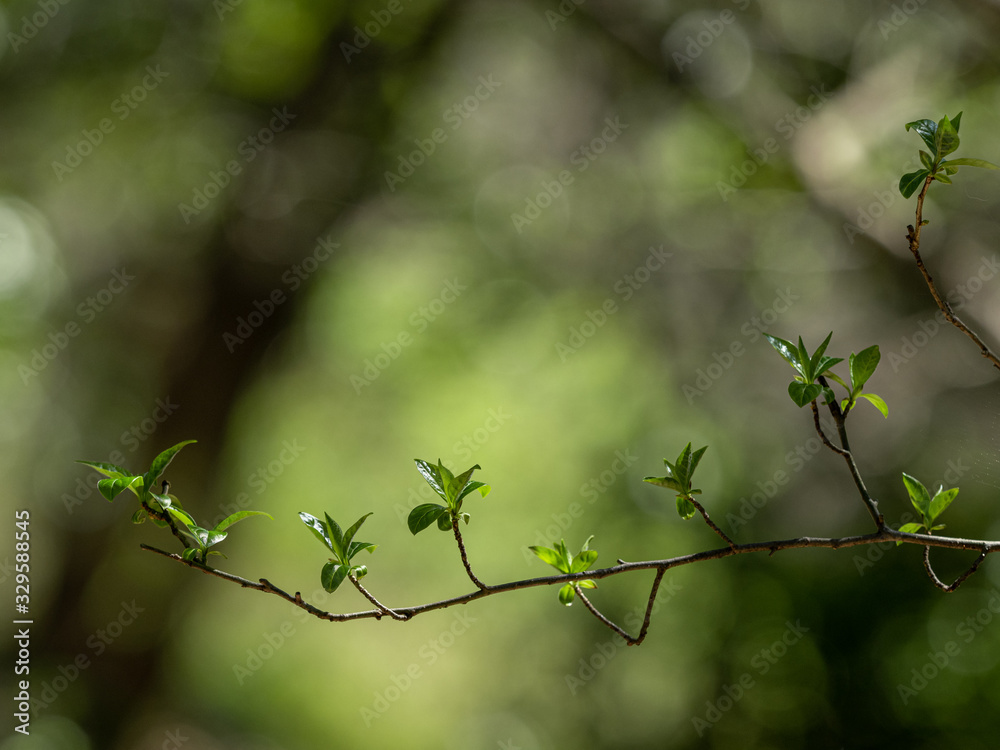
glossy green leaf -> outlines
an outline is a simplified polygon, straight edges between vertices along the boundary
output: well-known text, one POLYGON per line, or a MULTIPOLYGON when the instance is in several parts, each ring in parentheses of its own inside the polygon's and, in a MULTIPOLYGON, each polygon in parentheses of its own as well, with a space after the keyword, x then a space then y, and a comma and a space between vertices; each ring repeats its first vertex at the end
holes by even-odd
POLYGON ((471 477, 474 471, 482 468, 477 464, 454 478, 453 483, 448 495, 453 498, 456 508, 461 500, 467 494, 466 490, 471 481, 471 477))
POLYGON ((805 406, 818 397, 822 392, 822 387, 818 384, 813 383, 808 385, 801 382, 791 382, 788 387, 788 393, 791 398, 800 408, 805 406))
MULTIPOLYGON (((924 530, 924 525, 920 523, 907 523, 900 527, 899 531, 906 533, 919 533, 923 528, 924 530)), ((897 540, 896 544, 898 546, 904 543, 902 540, 897 540)))
POLYGON ((198 561, 199 559, 201 550, 197 548, 186 548, 182 553, 182 559, 190 561, 198 561))
POLYGON ((200 528, 194 518, 187 512, 175 506, 171 505, 167 510, 173 518, 181 522, 184 527, 191 529, 200 528))
POLYGON ((133 515, 131 519, 132 523, 138 525, 143 523, 147 520, 148 515, 145 509, 139 508, 133 515))
POLYGON ((568 570, 563 570, 563 562, 562 557, 558 551, 552 548, 541 546, 530 546, 529 549, 544 562, 554 567, 561 572, 568 573, 568 570))
MULTIPOLYGON (((833 364, 828 365, 825 363, 833 358, 823 356, 832 337, 832 330, 809 359, 809 366, 810 380, 816 378, 833 364)), ((807 356, 801 337, 799 339, 799 345, 804 357, 807 356)), ((834 363, 841 361, 840 359, 836 359, 834 363)))
POLYGON ((447 502, 448 498, 444 486, 438 467, 426 461, 415 459, 415 463, 418 470, 430 486, 434 492, 447 502))
POLYGON ((327 529, 334 553, 342 562, 346 562, 346 556, 347 550, 344 541, 344 534, 339 524, 326 513, 324 514, 327 529))
POLYGON ((930 154, 925 151, 921 150, 919 152, 921 162, 925 168, 930 169, 933 167, 933 159, 930 154))
MULTIPOLYGON (((955 151, 960 146, 960 141, 957 128, 945 115, 939 122, 935 133, 936 155, 939 158, 955 151)), ((962 116, 960 112, 958 119, 962 116)))
POLYGON ((446 512, 441 514, 437 519, 437 525, 440 530, 446 532, 452 529, 452 515, 445 509, 446 512))
POLYGON ((459 502, 472 492, 478 490, 482 497, 486 497, 491 490, 490 485, 476 481, 472 481, 467 483, 461 492, 458 498, 459 502))
POLYGON ((130 472, 123 468, 115 464, 106 462, 92 462, 81 460, 75 462, 88 466, 105 475, 114 478, 118 476, 130 476, 130 472))
POLYGON ((961 166, 969 166, 995 170, 1000 169, 1000 166, 997 165, 983 159, 971 158, 960 158, 956 159, 951 159, 942 162, 942 165, 952 166, 956 167, 961 166))
POLYGON ((408 516, 407 521, 408 527, 411 533, 415 535, 439 519, 442 515, 447 513, 447 508, 438 504, 421 504, 412 509, 408 516))
POLYGON ((652 484, 670 489, 679 492, 683 492, 683 487, 673 476, 666 476, 664 477, 645 477, 642 481, 652 484))
POLYGON ((441 481, 441 485, 445 493, 445 498, 449 505, 453 507, 457 493, 457 483, 455 475, 449 469, 443 465, 442 461, 439 459, 436 468, 441 481))
POLYGON ((224 540, 227 536, 229 532, 220 532, 212 530, 207 530, 204 539, 204 543, 205 547, 210 547, 224 540))
POLYGON ((905 130, 908 131, 912 128, 917 132, 931 151, 933 156, 938 157, 936 142, 937 123, 928 119, 922 119, 905 124, 905 130))
POLYGON ((175 498, 169 495, 150 492, 150 496, 154 499, 150 503, 151 507, 157 510, 166 511, 166 509, 174 505, 175 498))
POLYGON ((467 526, 470 522, 471 518, 470 513, 464 512, 459 515, 459 519, 463 521, 467 526))
POLYGON ((953 184, 951 179, 947 175, 946 173, 940 172, 935 175, 935 180, 944 184, 953 184))
POLYGON ((867 400, 877 408, 883 415, 886 419, 888 416, 888 408, 886 403, 879 395, 867 393, 858 394, 858 398, 863 398, 867 400))
POLYGON ((138 483, 138 487, 142 486, 142 477, 136 476, 121 476, 121 477, 101 479, 98 483, 98 488, 100 492, 108 501, 112 501, 115 497, 123 491, 130 488, 138 483))
POLYGON ((303 523, 307 525, 312 533, 333 553, 334 548, 327 529, 323 521, 305 512, 300 512, 299 516, 303 523))
MULTIPOLYGON (((345 551, 349 551, 351 547, 351 543, 358 530, 368 517, 374 513, 369 512, 357 520, 343 535, 343 544, 345 551)), ((348 554, 348 559, 350 558, 350 554, 348 554)))
POLYGON ((954 488, 944 491, 939 490, 930 502, 928 515, 931 523, 935 521, 941 513, 949 507, 959 492, 959 488, 954 488))
POLYGON ((321 572, 321 582, 323 587, 327 592, 332 593, 341 585, 348 575, 349 567, 336 561, 331 561, 325 564, 321 572))
POLYGON ((374 552, 378 545, 365 542, 351 542, 348 552, 348 560, 352 559, 357 554, 362 551, 367 550, 370 554, 374 552))
POLYGON ((367 566, 363 565, 357 565, 355 566, 351 566, 349 570, 349 575, 354 575, 355 578, 359 579, 364 577, 369 573, 367 566))
POLYGON ((804 375, 803 363, 799 355, 798 349, 788 341, 765 333, 764 336, 772 346, 800 375, 804 375))
POLYGON ((688 520, 694 516, 697 511, 693 503, 687 498, 679 495, 676 499, 676 505, 677 511, 681 518, 685 520, 688 520))
POLYGON ((152 487, 179 451, 187 445, 197 442, 196 440, 188 440, 177 444, 159 454, 152 462, 149 469, 144 476, 144 486, 148 488, 152 487))
POLYGON ((263 516, 273 520, 272 516, 266 512, 247 510, 232 514, 218 523, 213 530, 215 532, 222 532, 229 527, 238 522, 248 517, 255 516, 263 516))
POLYGON ((592 589, 596 589, 598 586, 596 582, 590 579, 585 580, 581 581, 576 585, 580 588, 592 589))
POLYGON ((598 552, 595 550, 585 550, 576 555, 571 566, 570 572, 575 573, 581 572, 588 569, 594 563, 598 557, 598 552))
POLYGON ((904 483, 908 492, 911 502, 925 520, 925 522, 929 520, 929 513, 931 498, 925 486, 918 480, 904 472, 902 475, 904 483))
POLYGON ((560 602, 566 606, 570 606, 575 598, 575 591, 572 584, 567 584, 560 588, 558 596, 560 602))
POLYGON ((904 175, 900 180, 898 189, 904 198, 908 198, 912 196, 914 192, 920 189, 925 180, 930 174, 929 170, 922 169, 904 175))
POLYGON ((851 354, 849 358, 849 366, 852 390, 855 395, 860 392, 863 386, 875 371, 880 361, 880 351, 878 345, 873 345, 856 354, 851 354))

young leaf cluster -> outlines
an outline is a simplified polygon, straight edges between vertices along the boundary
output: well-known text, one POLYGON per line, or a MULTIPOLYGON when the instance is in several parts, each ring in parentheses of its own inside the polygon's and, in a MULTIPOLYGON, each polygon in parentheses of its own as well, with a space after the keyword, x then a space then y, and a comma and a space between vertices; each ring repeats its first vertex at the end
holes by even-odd
MULTIPOLYGON (((910 533, 918 533, 925 530, 928 535, 935 530, 944 529, 945 525, 934 525, 936 520, 951 504, 959 492, 959 487, 946 490, 940 485, 932 499, 926 487, 917 479, 903 472, 902 476, 912 504, 923 520, 919 523, 908 523, 900 527, 900 531, 910 533)), ((897 546, 903 542, 897 540, 897 546)))
POLYGON ((415 535, 435 522, 441 531, 451 530, 454 521, 461 519, 468 525, 470 518, 469 514, 461 510, 464 498, 475 490, 483 497, 487 496, 491 487, 481 482, 471 480, 472 473, 481 467, 477 464, 457 476, 444 466, 440 459, 436 465, 416 458, 415 462, 418 470, 436 494, 445 501, 445 505, 430 503, 418 505, 410 513, 407 520, 409 530, 415 535))
POLYGON ((300 512, 299 517, 303 522, 334 556, 323 567, 321 573, 321 582, 325 590, 330 593, 334 592, 350 574, 359 579, 368 573, 366 565, 356 565, 352 563, 353 557, 363 550, 373 553, 377 545, 365 542, 357 542, 353 541, 355 535, 365 521, 372 513, 365 514, 344 532, 338 524, 326 513, 324 521, 305 512, 300 512))
MULTIPOLYGON (((584 543, 579 553, 573 557, 569 552, 563 539, 552 548, 541 546, 532 546, 528 548, 542 560, 551 565, 562 573, 569 574, 579 573, 588 569, 596 560, 599 552, 588 548, 593 536, 592 534, 584 543)), ((582 588, 592 589, 597 588, 597 584, 593 580, 588 579, 574 583, 568 583, 562 586, 558 593, 559 602, 570 607, 575 597, 575 586, 582 588)))
POLYGON ((763 334, 771 345, 798 373, 788 387, 788 393, 793 402, 801 408, 823 395, 827 404, 836 403, 836 398, 832 389, 817 382, 821 378, 829 378, 843 387, 849 395, 840 403, 844 416, 850 411, 859 398, 864 398, 874 405, 884 416, 888 417, 888 409, 884 400, 876 394, 863 392, 863 387, 874 372, 880 360, 880 351, 876 344, 856 354, 852 353, 849 358, 849 383, 845 381, 830 369, 844 359, 826 356, 825 352, 832 336, 832 331, 811 356, 799 336, 797 347, 788 341, 768 334, 763 334))
POLYGON ((904 198, 909 198, 929 178, 945 184, 952 184, 951 178, 961 166, 970 166, 991 169, 1000 169, 997 165, 981 159, 971 158, 945 159, 944 157, 956 151, 961 141, 958 135, 962 113, 961 112, 951 120, 946 116, 936 123, 928 119, 917 120, 906 124, 905 130, 915 129, 930 151, 919 150, 919 154, 923 167, 913 172, 903 175, 899 183, 899 190, 904 198))
POLYGON ((164 481, 162 492, 156 493, 151 489, 180 450, 196 440, 187 440, 175 445, 156 456, 145 474, 133 475, 121 467, 114 464, 101 462, 77 461, 94 469, 107 477, 98 482, 98 489, 108 501, 113 501, 122 491, 129 490, 139 499, 140 507, 131 518, 134 523, 141 524, 148 518, 161 527, 172 526, 186 545, 181 557, 186 560, 204 563, 209 555, 224 555, 220 552, 209 549, 229 536, 226 529, 245 518, 257 515, 272 518, 269 514, 258 511, 239 511, 222 520, 211 530, 201 527, 181 505, 175 496, 168 494, 169 483, 164 481))
POLYGON ((682 519, 687 520, 694 516, 696 509, 692 501, 693 495, 702 494, 702 490, 692 488, 693 475, 703 455, 707 449, 707 445, 692 452, 690 441, 682 450, 675 463, 663 458, 667 473, 665 477, 646 477, 643 481, 673 490, 677 493, 676 500, 677 511, 682 519))

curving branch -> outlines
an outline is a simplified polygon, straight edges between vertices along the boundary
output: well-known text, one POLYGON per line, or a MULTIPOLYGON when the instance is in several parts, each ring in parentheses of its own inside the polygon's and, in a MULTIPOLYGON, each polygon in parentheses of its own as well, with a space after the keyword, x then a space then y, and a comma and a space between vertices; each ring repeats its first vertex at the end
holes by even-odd
POLYGON ((486 591, 492 588, 481 582, 471 569, 462 537, 460 532, 458 516, 452 516, 452 527, 458 546, 464 567, 471 581, 482 591, 486 591))

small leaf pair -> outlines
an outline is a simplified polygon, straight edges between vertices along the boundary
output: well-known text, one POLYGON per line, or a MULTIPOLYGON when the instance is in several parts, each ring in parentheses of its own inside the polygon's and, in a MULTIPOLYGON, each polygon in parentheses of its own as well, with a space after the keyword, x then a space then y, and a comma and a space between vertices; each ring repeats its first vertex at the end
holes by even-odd
POLYGON ((126 490, 132 491, 141 502, 149 500, 151 494, 150 490, 179 451, 187 445, 197 441, 188 440, 177 444, 156 456, 150 466, 149 470, 143 475, 133 475, 125 469, 112 463, 102 462, 76 461, 94 469, 108 477, 98 481, 98 488, 101 493, 110 503, 117 495, 126 490))
MULTIPOLYGON (((934 525, 935 521, 951 504, 959 492, 959 488, 953 488, 945 491, 941 485, 932 498, 926 487, 918 480, 904 472, 902 476, 912 504, 921 516, 922 522, 918 523, 907 523, 900 527, 899 531, 910 533, 918 533, 922 530, 931 535, 934 530, 944 529, 945 525, 934 525)), ((904 542, 897 540, 897 546, 904 542)))
MULTIPOLYGON (((541 560, 551 565, 562 573, 567 574, 579 573, 588 569, 596 560, 598 556, 598 551, 589 549, 589 543, 594 538, 592 534, 584 543, 579 553, 573 557, 569 552, 563 539, 552 548, 541 546, 533 546, 529 547, 541 560)), ((573 583, 568 583, 561 587, 558 596, 560 602, 567 606, 571 605, 575 597, 575 591, 573 583)), ((593 580, 585 579, 574 584, 581 588, 593 589, 598 587, 593 580)))
POLYGON ((321 571, 321 581, 325 590, 330 593, 334 592, 351 573, 358 579, 367 575, 367 567, 363 565, 354 565, 351 561, 356 554, 364 550, 373 553, 377 545, 353 541, 355 535, 365 521, 373 513, 368 513, 361 517, 346 532, 326 513, 324 521, 305 512, 300 512, 299 517, 313 533, 334 555, 321 571))
POLYGON ((946 116, 936 123, 928 118, 907 123, 905 127, 908 132, 912 127, 920 136, 931 152, 920 150, 919 154, 923 168, 904 175, 900 180, 899 189, 904 198, 908 198, 918 191, 928 178, 947 184, 951 184, 951 176, 955 174, 960 166, 970 166, 989 169, 1000 169, 1000 167, 985 160, 972 158, 943 159, 949 154, 954 152, 959 147, 960 139, 958 134, 962 113, 960 112, 952 121, 946 116))
POLYGON ((415 460, 417 468, 434 492, 445 501, 446 505, 431 503, 418 505, 410 513, 407 520, 409 530, 415 535, 435 522, 440 530, 446 531, 452 528, 453 519, 461 519, 468 525, 470 518, 469 514, 461 512, 462 503, 465 497, 476 490, 484 497, 490 492, 490 486, 470 479, 474 471, 481 468, 478 464, 456 476, 439 460, 436 465, 423 460, 415 460))
POLYGON ((692 489, 693 475, 703 455, 707 449, 707 445, 692 452, 690 441, 682 450, 674 464, 664 459, 667 472, 665 477, 645 477, 643 481, 652 484, 670 489, 677 493, 676 502, 677 511, 683 520, 688 520, 694 516, 696 509, 691 500, 693 495, 702 494, 702 489, 692 489))
POLYGON ((879 395, 863 392, 863 386, 874 372, 880 362, 880 353, 878 345, 873 345, 856 354, 852 353, 849 357, 850 384, 846 383, 833 372, 827 372, 826 376, 843 386, 848 393, 848 397, 842 400, 841 408, 845 416, 852 409, 858 398, 863 398, 872 403, 887 419, 888 413, 888 408, 884 400, 879 395))

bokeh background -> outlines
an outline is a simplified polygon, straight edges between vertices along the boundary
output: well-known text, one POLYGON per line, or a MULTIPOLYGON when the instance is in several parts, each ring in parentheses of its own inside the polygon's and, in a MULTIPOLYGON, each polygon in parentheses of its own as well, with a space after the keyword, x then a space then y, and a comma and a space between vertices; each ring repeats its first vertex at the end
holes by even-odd
MULTIPOLYGON (((31 737, 4 730, 3 750, 304 750, 321 747, 550 748, 995 748, 1000 691, 1000 567, 992 560, 955 595, 939 593, 922 573, 919 549, 802 550, 688 566, 669 573, 646 643, 627 649, 580 606, 561 608, 553 588, 530 589, 399 622, 308 620, 281 599, 241 589, 141 550, 140 543, 179 548, 165 531, 129 524, 135 501, 105 502, 80 459, 117 462, 141 472, 159 450, 195 438, 167 470, 173 491, 200 520, 247 508, 274 514, 233 527, 220 567, 251 579, 264 577, 335 612, 368 608, 353 589, 325 597, 318 578, 326 556, 296 514, 328 512, 344 524, 372 510, 361 537, 381 546, 369 559, 368 587, 388 605, 416 604, 471 590, 451 538, 433 530, 411 537, 404 516, 423 497, 413 458, 442 459, 455 470, 477 463, 493 494, 469 499, 468 555, 487 583, 547 574, 526 546, 594 536, 600 565, 714 549, 720 543, 701 522, 678 519, 670 492, 641 483, 688 442, 709 446, 698 475, 713 517, 740 541, 862 533, 872 526, 840 459, 819 447, 809 418, 785 394, 792 372, 761 337, 761 330, 816 345, 832 330, 836 357, 878 343, 884 358, 869 387, 889 402, 889 420, 864 403, 848 422, 859 465, 889 521, 899 524, 909 509, 899 472, 963 489, 947 516, 948 533, 1000 538, 997 374, 959 332, 942 326, 903 239, 914 208, 894 190, 922 144, 904 123, 963 111, 960 155, 1000 161, 1000 4, 993 2, 524 0, 500 2, 276 0, 30 0, 3 3, 0 13, 0 459, 5 608, 13 612, 14 509, 31 511, 31 737)), ((992 345, 1000 341, 996 172, 963 169, 952 187, 934 186, 926 203, 925 259, 962 314, 992 345)), ((652 577, 647 572, 603 581, 593 601, 633 631, 652 577)), ((934 552, 942 577, 959 573, 973 554, 934 552)), ((5 640, 3 681, 13 691, 14 648, 5 640)))

